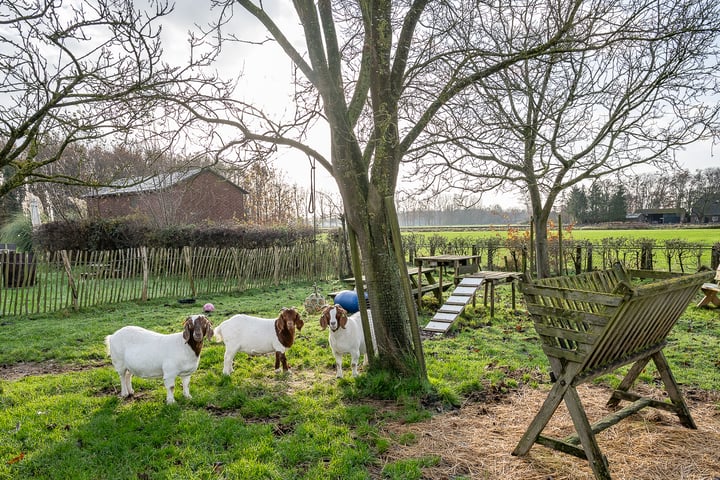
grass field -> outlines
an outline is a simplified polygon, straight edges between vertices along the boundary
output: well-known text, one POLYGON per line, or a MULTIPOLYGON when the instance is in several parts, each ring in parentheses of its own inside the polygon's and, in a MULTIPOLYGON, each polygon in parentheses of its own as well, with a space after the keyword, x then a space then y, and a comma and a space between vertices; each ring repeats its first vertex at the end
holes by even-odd
MULTIPOLYGON (((4 336, 0 359, 0 479, 357 479, 380 478, 410 480, 424 478, 422 470, 438 462, 437 456, 388 461, 387 451, 419 441, 413 434, 389 435, 384 427, 389 422, 407 424, 426 422, 432 416, 491 398, 501 399, 523 388, 548 388, 548 365, 525 310, 511 311, 508 288, 499 288, 496 315, 492 323, 481 305, 465 314, 449 336, 424 342, 430 386, 411 385, 366 369, 359 377, 336 380, 326 332, 320 329, 317 315, 305 316, 306 325, 287 355, 294 373, 275 375, 272 357, 237 355, 232 377, 221 375, 224 346, 212 343, 204 348, 199 368, 189 385, 194 398, 187 400, 176 390, 177 405, 164 405, 165 393, 161 380, 134 379, 135 397, 129 401, 118 398, 120 383, 105 354, 103 337, 125 324, 135 324, 166 333, 179 331, 185 315, 199 312, 199 305, 209 301, 217 307, 211 318, 215 324, 238 312, 274 317, 281 307, 302 306, 304 298, 314 291, 310 283, 197 299, 196 305, 181 305, 174 299, 25 317, 1 317, 4 336)), ((720 386, 720 324, 717 311, 689 307, 676 325, 665 351, 681 388, 695 392, 716 392, 720 386)), ((640 379, 652 387, 658 379, 650 367, 640 379)), ((343 288, 337 283, 322 283, 319 290, 327 292, 343 288)), ((598 383, 613 384, 619 381, 615 375, 599 378, 598 383)), ((422 311, 422 322, 428 322, 431 311, 422 311)), ((454 479, 470 478, 459 473, 454 479)))
MULTIPOLYGON (((571 232, 563 231, 563 239, 588 240, 596 243, 607 238, 653 239, 659 244, 667 240, 681 239, 688 242, 697 243, 709 246, 720 242, 720 228, 670 228, 658 229, 630 229, 624 230, 610 229, 606 230, 600 229, 572 229, 571 232)), ((478 230, 470 228, 464 230, 460 227, 454 227, 450 229, 424 230, 414 234, 427 237, 437 234, 444 236, 450 241, 457 238, 474 239, 481 238, 498 237, 504 240, 507 236, 508 228, 502 227, 496 227, 490 230, 478 230)), ((556 234, 557 230, 550 230, 556 234)))

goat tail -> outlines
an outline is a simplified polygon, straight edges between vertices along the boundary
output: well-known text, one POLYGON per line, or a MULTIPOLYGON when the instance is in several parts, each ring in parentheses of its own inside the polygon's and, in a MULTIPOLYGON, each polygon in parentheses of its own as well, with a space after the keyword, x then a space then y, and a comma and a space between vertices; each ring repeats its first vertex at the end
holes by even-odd
POLYGON ((212 339, 216 342, 220 343, 224 342, 221 329, 221 325, 218 325, 218 326, 214 328, 213 333, 212 339))
POLYGON ((104 342, 106 349, 106 354, 107 356, 111 356, 110 341, 110 339, 111 335, 107 335, 104 340, 104 342))

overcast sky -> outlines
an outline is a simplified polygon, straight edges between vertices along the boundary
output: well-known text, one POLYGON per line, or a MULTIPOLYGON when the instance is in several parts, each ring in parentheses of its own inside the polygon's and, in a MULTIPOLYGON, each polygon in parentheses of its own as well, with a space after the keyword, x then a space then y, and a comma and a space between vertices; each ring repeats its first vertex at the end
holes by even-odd
MULTIPOLYGON (((275 43, 269 42, 262 46, 237 44, 227 45, 219 65, 220 72, 226 77, 237 77, 242 71, 242 79, 238 91, 243 93, 243 100, 250 100, 273 111, 282 112, 292 100, 291 62, 275 43)), ((178 63, 187 58, 187 45, 188 29, 197 30, 196 25, 205 25, 219 15, 217 11, 199 7, 202 2, 177 2, 174 12, 163 23, 163 47, 169 60, 178 63)), ((709 142, 703 142, 688 147, 678 153, 676 157, 680 164, 691 171, 712 167, 720 167, 720 151, 709 142)), ((276 166, 286 172, 291 181, 303 186, 309 186, 310 172, 309 162, 305 156, 285 150, 276 159, 276 166)), ((295 31, 290 40, 302 46, 302 39, 292 5, 285 1, 272 0, 264 2, 265 9, 276 9, 272 16, 283 26, 285 32, 295 31)), ((237 6, 233 23, 229 25, 238 37, 259 40, 267 37, 264 28, 253 18, 237 6)), ((522 205, 522 198, 515 194, 483 197, 483 206, 490 206, 498 203, 505 207, 522 205)), ((317 189, 331 193, 338 192, 333 179, 319 166, 317 176, 317 189)), ((325 129, 319 131, 313 146, 321 152, 327 152, 329 145, 325 129)))

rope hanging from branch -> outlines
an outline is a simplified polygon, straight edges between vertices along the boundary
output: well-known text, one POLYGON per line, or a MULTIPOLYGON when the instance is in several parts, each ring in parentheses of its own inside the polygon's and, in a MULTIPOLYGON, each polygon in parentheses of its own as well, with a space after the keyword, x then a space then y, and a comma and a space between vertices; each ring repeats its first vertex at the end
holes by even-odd
POLYGON ((314 293, 310 294, 305 300, 304 305, 305 309, 308 314, 315 314, 320 312, 326 304, 325 297, 318 292, 317 281, 318 276, 317 247, 317 233, 316 202, 316 163, 314 158, 309 157, 311 169, 310 176, 310 192, 307 210, 313 217, 313 230, 314 236, 312 242, 313 249, 312 253, 313 261, 314 293))

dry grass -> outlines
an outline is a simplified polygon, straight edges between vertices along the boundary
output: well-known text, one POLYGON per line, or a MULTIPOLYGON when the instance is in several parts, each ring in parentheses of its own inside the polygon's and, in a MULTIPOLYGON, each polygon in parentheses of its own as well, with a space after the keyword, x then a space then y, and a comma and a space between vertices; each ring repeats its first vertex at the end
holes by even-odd
MULTIPOLYGON (((593 480, 594 476, 586 461, 536 444, 525 457, 514 457, 511 453, 547 395, 547 390, 524 388, 499 402, 491 404, 474 403, 452 412, 438 415, 425 422, 414 424, 393 424, 385 427, 385 433, 396 438, 403 434, 414 433, 415 441, 408 445, 395 444, 382 458, 386 463, 404 459, 440 456, 437 465, 423 469, 423 478, 434 480, 460 478, 499 480, 517 479, 530 480, 593 480)), ((616 480, 720 480, 720 408, 716 405, 720 398, 694 398, 691 391, 686 397, 698 430, 683 428, 675 415, 648 408, 596 435, 600 448, 608 459, 612 476, 616 480)), ((597 386, 581 385, 578 390, 591 423, 608 414, 605 404, 611 393, 609 389, 597 386)), ((573 433, 572 421, 563 403, 542 434, 561 437, 573 433)), ((652 392, 658 397, 662 392, 652 392)))

